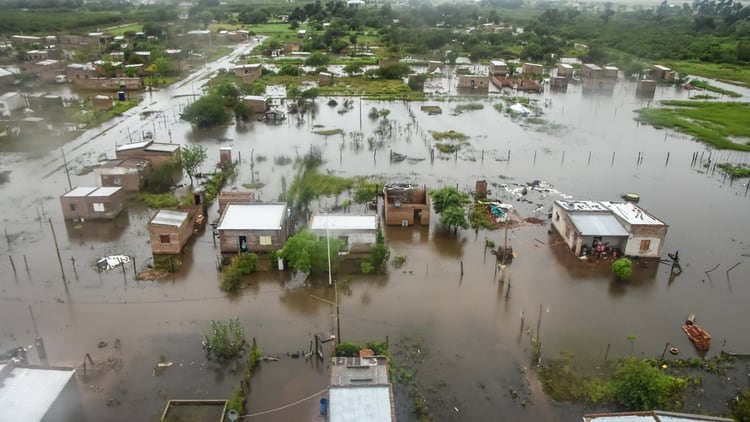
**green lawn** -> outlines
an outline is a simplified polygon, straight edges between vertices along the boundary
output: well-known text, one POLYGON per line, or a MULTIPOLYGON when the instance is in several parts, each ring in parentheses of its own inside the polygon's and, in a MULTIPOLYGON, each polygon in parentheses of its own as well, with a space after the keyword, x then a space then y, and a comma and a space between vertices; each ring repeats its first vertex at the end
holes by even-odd
POLYGON ((719 102, 663 101, 663 107, 645 108, 638 111, 638 118, 641 122, 658 127, 668 127, 693 136, 698 140, 712 145, 719 149, 728 149, 744 151, 750 151, 750 120, 746 117, 750 115, 750 104, 735 102, 719 102))
POLYGON ((720 81, 750 88, 750 67, 733 65, 685 61, 669 62, 666 65, 681 73, 686 73, 707 78, 715 79, 720 81))

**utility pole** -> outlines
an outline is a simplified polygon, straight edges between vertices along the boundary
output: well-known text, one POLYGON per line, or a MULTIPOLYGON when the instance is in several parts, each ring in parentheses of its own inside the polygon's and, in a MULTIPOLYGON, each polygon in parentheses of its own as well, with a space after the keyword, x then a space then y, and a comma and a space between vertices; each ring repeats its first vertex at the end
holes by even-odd
POLYGON ((61 270, 63 283, 66 291, 68 290, 67 285, 66 276, 65 278, 63 263, 61 257, 57 240, 53 224, 52 223, 51 218, 47 218, 52 232, 53 238, 55 244, 56 252, 59 264, 61 270))
POLYGON ((64 149, 61 147, 62 156, 64 161, 64 167, 66 174, 69 187, 69 190, 72 190, 72 186, 70 176, 69 170, 64 152, 64 149))

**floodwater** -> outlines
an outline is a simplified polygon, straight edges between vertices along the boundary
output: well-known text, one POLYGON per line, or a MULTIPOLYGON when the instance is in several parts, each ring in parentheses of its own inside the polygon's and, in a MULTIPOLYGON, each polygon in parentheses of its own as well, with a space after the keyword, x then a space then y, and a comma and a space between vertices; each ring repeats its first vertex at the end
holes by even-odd
MULTIPOLYGON (((521 224, 507 232, 517 257, 501 274, 495 274, 494 258, 484 251, 485 237, 502 244, 504 231, 465 230, 455 235, 440 228, 435 214, 429 227, 387 227, 384 234, 393 255, 406 255, 406 264, 383 275, 338 275, 342 341, 363 342, 388 338, 397 364, 409 367, 436 420, 574 420, 580 417, 546 401, 533 375, 529 331, 539 332, 544 360, 566 352, 589 356, 660 355, 666 342, 680 348, 683 358, 696 353, 679 327, 690 312, 714 338, 710 356, 722 350, 750 352, 749 315, 743 312, 750 289, 750 234, 747 180, 733 182, 699 163, 691 165, 693 155, 719 162, 748 163, 748 154, 712 150, 682 135, 637 124, 632 111, 651 102, 635 98, 635 84, 621 81, 611 96, 584 95, 575 84, 565 93, 528 94, 543 106, 544 118, 563 126, 547 134, 493 109, 501 94, 423 103, 443 107, 441 116, 420 111, 422 103, 382 102, 355 99, 349 112, 318 98, 316 112, 275 125, 252 121, 206 132, 193 132, 178 114, 199 93, 209 73, 228 65, 231 57, 208 66, 174 86, 145 95, 142 105, 65 145, 72 186, 95 185, 94 174, 77 174, 103 157, 113 157, 115 145, 139 140, 150 131, 158 141, 205 145, 210 158, 202 171, 211 171, 218 160, 220 147, 231 146, 234 158, 242 161, 230 189, 258 180, 267 184, 257 192, 263 201, 273 201, 294 176, 292 166, 274 165, 274 157, 304 155, 313 145, 323 151, 323 170, 346 176, 367 176, 437 188, 451 184, 470 191, 477 180, 487 179, 493 196, 513 204, 520 216, 545 219, 553 200, 560 198, 611 200, 628 191, 641 194, 641 205, 669 224, 666 251, 679 250, 684 272, 671 279, 667 264, 636 265, 631 281, 614 283, 608 267, 578 263, 548 232, 549 225, 521 224), (378 149, 352 143, 351 131, 374 137, 378 121, 367 116, 372 107, 388 109, 393 132, 378 149), (470 136, 469 146, 454 155, 431 154, 430 133, 455 129, 470 136), (521 185, 536 179, 555 187, 521 196, 521 185), (483 104, 485 108, 452 116, 454 106, 471 101, 483 104), (343 129, 346 135, 322 136, 311 133, 319 129, 343 129), (391 163, 390 150, 413 159, 391 163)), ((0 163, 10 179, 0 187, 5 238, 0 244, 0 273, 0 351, 32 344, 37 334, 43 337, 51 364, 78 367, 86 420, 156 420, 168 399, 225 399, 243 376, 206 359, 200 334, 209 330, 211 321, 238 317, 265 355, 280 357, 278 362, 263 362, 252 379, 247 421, 309 420, 317 415, 317 403, 328 382, 325 362, 289 356, 298 351, 306 352, 315 333, 333 330, 332 306, 310 296, 335 298, 325 276, 308 280, 276 271, 253 275, 251 285, 236 297, 222 294, 215 265, 218 249, 209 231, 196 235, 180 272, 163 281, 135 282, 132 264, 99 274, 94 264, 98 257, 113 254, 134 255, 136 267, 143 268, 151 258, 146 226, 154 211, 133 207, 113 222, 84 222, 83 227, 63 222, 58 197, 69 189, 61 154, 58 148, 46 154, 1 154, 0 163), (85 383, 81 376, 86 352, 96 362, 85 383), (53 225, 67 285, 63 280, 51 228, 53 225), (171 367, 153 370, 161 359, 175 363, 171 367)), ((399 420, 412 420, 411 400, 400 387, 397 391, 399 420)), ((689 91, 659 86, 654 99, 688 98, 689 91)), ((329 208, 349 197, 346 192, 338 198, 323 198, 311 207, 329 208)), ((208 211, 211 222, 217 217, 216 205, 208 211)), ((40 362, 32 348, 29 362, 40 362)))

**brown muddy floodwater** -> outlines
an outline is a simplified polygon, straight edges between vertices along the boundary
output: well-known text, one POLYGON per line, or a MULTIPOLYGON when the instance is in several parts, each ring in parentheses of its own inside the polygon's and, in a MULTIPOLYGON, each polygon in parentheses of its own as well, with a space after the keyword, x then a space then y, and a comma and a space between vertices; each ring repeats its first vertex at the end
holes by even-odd
MULTIPOLYGON (((451 184, 472 191, 476 180, 487 179, 492 196, 513 204, 520 216, 546 219, 552 201, 561 198, 612 200, 625 192, 639 192, 642 206, 669 224, 666 251, 679 250, 685 272, 671 280, 667 264, 637 265, 631 281, 614 283, 609 267, 581 264, 548 233, 549 225, 523 223, 509 230, 509 240, 518 256, 503 273, 495 275, 494 257, 484 252, 485 237, 502 244, 504 231, 460 231, 456 236, 440 228, 435 214, 429 227, 386 227, 385 236, 393 255, 406 255, 406 264, 383 275, 338 274, 342 340, 361 342, 389 339, 396 363, 409 367, 436 420, 578 420, 580 416, 546 401, 529 369, 532 365, 528 331, 539 329, 543 360, 564 352, 592 356, 636 354, 650 357, 659 355, 667 342, 680 348, 683 358, 696 353, 679 327, 690 312, 715 338, 709 356, 723 350, 750 353, 749 315, 744 312, 750 292, 750 226, 747 219, 750 203, 744 180, 732 182, 690 161, 694 153, 713 160, 748 163, 748 154, 712 150, 677 133, 638 125, 632 111, 650 102, 636 99, 634 83, 620 82, 611 96, 586 96, 574 85, 567 92, 530 95, 543 106, 544 118, 561 126, 547 132, 498 112, 492 105, 502 102, 500 94, 424 102, 444 108, 441 116, 420 111, 421 103, 361 101, 345 114, 318 98, 316 111, 299 122, 294 115, 278 126, 255 122, 199 133, 177 118, 210 71, 227 66, 226 60, 209 66, 185 82, 145 96, 143 105, 65 145, 73 186, 95 185, 93 173, 77 175, 80 170, 114 154, 114 147, 151 130, 158 141, 203 144, 208 150, 207 172, 217 163, 219 147, 232 146, 234 157, 242 159, 232 189, 259 179, 267 185, 257 192, 263 201, 273 201, 295 174, 291 166, 274 165, 274 157, 303 155, 316 145, 323 151, 323 170, 346 176, 367 176, 437 188, 451 184), (379 123, 367 115, 372 108, 388 108, 393 132, 378 149, 354 145, 350 133, 361 130, 368 139, 379 123), (456 155, 430 157, 430 131, 457 130, 470 136, 468 146, 456 155), (453 115, 451 109, 464 102, 480 102, 485 108, 453 115), (521 185, 534 180, 546 181, 555 189, 521 191, 521 185), (343 129, 346 135, 322 136, 311 133, 318 129, 343 129), (390 150, 413 159, 390 163, 390 150)), ((4 259, 0 261, 0 351, 32 344, 35 334, 30 309, 52 364, 81 367, 86 352, 96 361, 87 383, 80 378, 86 420, 132 421, 158 419, 167 399, 226 399, 242 377, 241 366, 235 373, 205 358, 200 333, 208 330, 210 321, 239 317, 249 338, 255 338, 265 355, 279 356, 279 362, 263 362, 252 379, 247 421, 309 420, 318 414, 317 402, 327 385, 326 363, 288 356, 308 349, 314 333, 332 330, 332 307, 310 296, 335 297, 325 277, 306 281, 285 271, 254 274, 250 286, 234 298, 221 293, 215 264, 218 250, 209 231, 196 235, 179 273, 159 282, 135 282, 132 265, 98 274, 94 264, 98 257, 113 254, 132 255, 141 269, 151 258, 146 226, 154 211, 133 206, 114 222, 86 222, 81 226, 63 222, 58 197, 68 189, 59 149, 45 154, 1 154, 0 163, 9 180, 0 186, 3 227, 7 234, 0 246, 4 259), (64 288, 48 218, 54 224, 67 284, 64 288), (154 367, 163 358, 175 364, 157 373, 154 367), (279 412, 264 412, 298 402, 279 412)), ((399 420, 414 420, 405 388, 396 388, 399 420)), ((670 87, 659 87, 655 99, 686 98, 689 93, 670 87)), ((330 208, 338 198, 321 198, 311 208, 330 208)), ((217 217, 215 205, 209 212, 211 222, 217 217)), ((39 362, 32 348, 29 362, 39 362)))

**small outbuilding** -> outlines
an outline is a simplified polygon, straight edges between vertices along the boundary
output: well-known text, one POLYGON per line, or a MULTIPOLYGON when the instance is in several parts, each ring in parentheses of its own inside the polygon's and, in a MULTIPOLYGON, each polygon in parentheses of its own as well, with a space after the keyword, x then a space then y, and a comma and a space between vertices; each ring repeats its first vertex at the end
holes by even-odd
POLYGON ((257 96, 250 95, 242 97, 242 103, 247 107, 252 110, 253 113, 262 114, 266 112, 269 108, 269 101, 267 97, 261 96, 257 96))
POLYGON ((261 203, 257 204, 230 204, 225 208, 220 219, 217 229, 220 240, 220 252, 225 253, 256 252, 269 252, 281 249, 285 244, 288 237, 288 212, 286 204, 261 203))
POLYGON ((378 215, 374 214, 368 215, 333 215, 319 214, 313 216, 309 226, 311 230, 320 237, 324 237, 337 238, 343 240, 345 244, 345 250, 351 253, 368 253, 374 248, 377 242, 379 227, 379 220, 378 215))
POLYGON ((423 225, 429 225, 430 217, 430 208, 431 204, 430 199, 429 192, 426 188, 421 188, 407 184, 389 184, 384 187, 385 221, 385 225, 394 225, 407 226, 415 224, 418 222, 423 225))
POLYGON ((472 75, 463 75, 458 77, 458 89, 470 90, 483 91, 488 91, 489 87, 490 78, 488 76, 472 75))
POLYGON ((139 192, 151 170, 151 162, 145 159, 133 158, 127 159, 116 159, 108 160, 101 164, 99 168, 96 172, 98 176, 99 185, 105 187, 121 187, 128 192, 139 192))
POLYGON ((190 215, 186 212, 161 209, 157 212, 150 221, 148 228, 153 255, 166 254, 179 254, 190 239, 193 232, 193 227, 190 220, 190 215))
POLYGON ((115 153, 117 158, 139 158, 149 160, 154 167, 168 161, 180 161, 180 144, 152 142, 151 140, 140 142, 120 145, 116 147, 115 153))
POLYGON ((125 190, 121 187, 77 187, 60 197, 63 215, 66 220, 104 219, 113 219, 125 208, 125 190))
POLYGON ((329 393, 330 407, 328 421, 332 422, 357 421, 380 422, 390 422, 396 420, 394 399, 387 358, 383 356, 364 356, 358 357, 334 357, 331 362, 330 371, 329 393))
POLYGON ((507 76, 508 72, 508 66, 504 61, 500 60, 490 60, 489 65, 489 77, 499 76, 503 77, 507 76))

